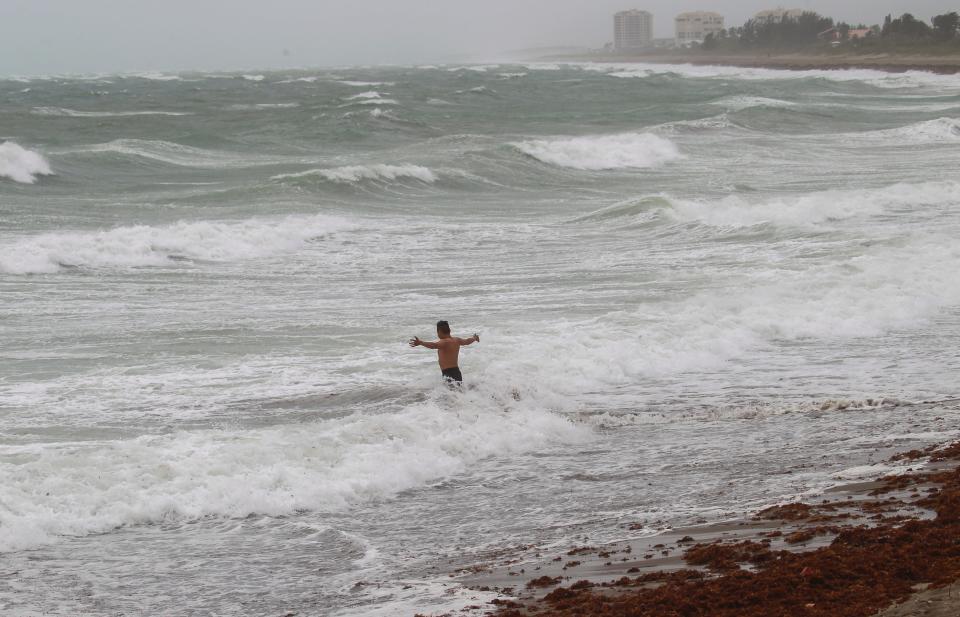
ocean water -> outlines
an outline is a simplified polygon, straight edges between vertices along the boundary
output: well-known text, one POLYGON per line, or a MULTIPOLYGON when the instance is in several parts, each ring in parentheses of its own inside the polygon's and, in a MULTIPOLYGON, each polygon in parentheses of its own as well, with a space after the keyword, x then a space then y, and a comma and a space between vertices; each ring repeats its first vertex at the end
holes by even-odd
POLYGON ((460 568, 733 517, 842 482, 889 471, 888 452, 957 437, 960 351, 960 78, 917 73, 785 71, 681 66, 531 64, 337 69, 239 74, 192 73, 0 79, 0 362, 0 615, 408 615, 480 604, 495 596, 462 590, 449 575, 460 568), (447 392, 430 351, 406 347, 409 336, 429 337, 438 318, 483 341, 461 353, 467 390, 447 392))

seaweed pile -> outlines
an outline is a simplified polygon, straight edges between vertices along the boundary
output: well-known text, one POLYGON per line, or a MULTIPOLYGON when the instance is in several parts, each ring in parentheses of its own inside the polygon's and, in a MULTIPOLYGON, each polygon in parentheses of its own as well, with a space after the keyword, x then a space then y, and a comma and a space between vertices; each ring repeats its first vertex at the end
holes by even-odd
MULTIPOLYGON (((883 478, 865 501, 843 503, 795 504, 767 509, 757 515, 758 519, 779 520, 798 528, 791 533, 771 532, 756 540, 704 543, 690 547, 683 555, 688 567, 675 572, 655 572, 605 583, 581 580, 567 587, 558 587, 539 600, 519 602, 499 599, 495 617, 527 617, 531 615, 629 617, 763 617, 778 616, 865 617, 903 600, 920 589, 944 587, 960 579, 960 466, 960 442, 944 448, 909 452, 895 457, 900 460, 929 459, 932 464, 907 474, 883 478), (786 546, 806 542, 821 536, 833 537, 826 545, 801 552, 771 548, 775 541, 786 546)), ((544 580, 542 586, 557 582, 544 580)))

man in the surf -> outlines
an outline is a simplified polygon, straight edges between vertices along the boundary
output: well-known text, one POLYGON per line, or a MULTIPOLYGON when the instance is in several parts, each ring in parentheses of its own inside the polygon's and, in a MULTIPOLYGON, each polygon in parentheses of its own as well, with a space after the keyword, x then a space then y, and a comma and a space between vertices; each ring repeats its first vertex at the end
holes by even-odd
POLYGON ((411 347, 423 346, 429 349, 435 349, 438 353, 438 359, 444 382, 451 387, 459 387, 462 383, 463 378, 458 365, 458 359, 460 348, 480 341, 479 335, 475 334, 471 337, 466 339, 452 336, 448 321, 438 321, 437 326, 438 341, 423 341, 416 336, 408 342, 411 347))

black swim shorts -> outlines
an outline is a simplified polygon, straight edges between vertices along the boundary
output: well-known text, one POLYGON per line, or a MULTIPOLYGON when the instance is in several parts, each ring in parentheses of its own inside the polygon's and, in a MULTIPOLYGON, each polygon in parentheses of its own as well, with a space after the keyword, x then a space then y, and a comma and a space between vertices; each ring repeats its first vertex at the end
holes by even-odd
POLYGON ((444 381, 452 385, 453 383, 460 384, 463 380, 462 375, 460 369, 457 367, 451 367, 453 368, 442 369, 442 373, 444 381))

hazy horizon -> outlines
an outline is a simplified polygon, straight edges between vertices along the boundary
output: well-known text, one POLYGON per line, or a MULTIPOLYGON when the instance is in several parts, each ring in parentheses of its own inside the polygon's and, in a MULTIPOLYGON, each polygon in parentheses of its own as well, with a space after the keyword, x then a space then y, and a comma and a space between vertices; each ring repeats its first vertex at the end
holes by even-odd
MULTIPOLYGON (((129 5, 110 0, 88 0, 81 5, 67 0, 10 0, 0 7, 0 21, 7 31, 0 43, 0 75, 25 75, 166 70, 230 70, 494 60, 513 50, 558 46, 601 47, 612 39, 612 14, 619 10, 639 7, 655 14, 655 36, 672 37, 674 14, 688 10, 712 10, 724 14, 727 26, 741 24, 756 12, 782 3, 750 0, 722 0, 678 3, 672 0, 528 0, 517 6, 503 0, 492 0, 481 5, 455 5, 437 0, 402 1, 361 0, 347 4, 330 2, 315 4, 302 0, 278 0, 268 3, 257 0, 190 2, 175 0, 151 7, 129 5)), ((923 19, 958 8, 946 0, 851 0, 839 9, 826 0, 799 0, 782 6, 813 10, 842 21, 872 24, 881 22, 885 14, 910 12, 923 19)))

